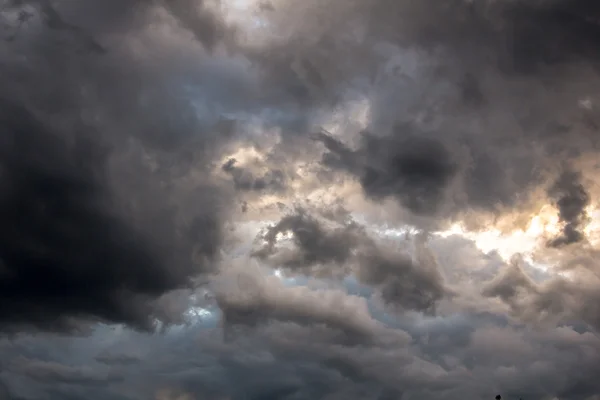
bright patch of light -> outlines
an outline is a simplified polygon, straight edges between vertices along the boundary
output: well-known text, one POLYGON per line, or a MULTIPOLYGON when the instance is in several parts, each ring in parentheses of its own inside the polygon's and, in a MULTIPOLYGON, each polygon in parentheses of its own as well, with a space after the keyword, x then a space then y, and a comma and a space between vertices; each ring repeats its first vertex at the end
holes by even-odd
MULTIPOLYGON (((167 326, 170 333, 180 333, 185 331, 189 326, 204 325, 208 322, 213 321, 218 317, 219 310, 217 309, 211 310, 207 308, 193 306, 188 308, 183 315, 184 319, 184 323, 167 326)), ((155 321, 157 330, 161 330, 165 326, 163 322, 157 320, 155 321)))
POLYGON ((270 272, 270 274, 280 280, 283 285, 287 287, 306 286, 306 282, 307 278, 306 276, 290 276, 285 274, 284 270, 280 268, 276 268, 270 272))
POLYGON ((287 240, 291 240, 293 238, 293 234, 291 231, 288 231, 284 232, 280 232, 276 234, 276 241, 278 242, 287 240))
POLYGON ((466 230, 461 223, 454 224, 450 229, 437 233, 444 238, 451 235, 460 235, 473 241, 480 250, 486 253, 495 251, 506 261, 510 260, 513 255, 518 254, 523 255, 527 260, 543 241, 559 235, 561 230, 561 226, 558 215, 558 211, 554 207, 546 205, 534 216, 530 220, 525 229, 518 229, 507 233, 495 228, 484 231, 474 232, 466 230))
POLYGON ((582 108, 586 110, 592 110, 594 105, 592 99, 588 97, 581 99, 578 103, 580 108, 582 108))
POLYGON ((264 5, 266 2, 262 0, 220 0, 218 3, 219 11, 224 17, 226 21, 239 27, 244 34, 243 37, 251 42, 259 42, 268 35, 269 22, 267 16, 268 11, 264 5))
POLYGON ((583 230, 584 233, 592 245, 597 245, 600 241, 600 209, 593 209, 593 207, 588 207, 586 210, 587 215, 590 217, 590 221, 587 225, 583 230))
POLYGON ((353 101, 345 104, 344 107, 337 110, 333 113, 328 113, 326 117, 323 117, 319 124, 325 131, 333 135, 342 135, 347 136, 349 130, 358 132, 362 130, 366 129, 371 111, 371 105, 369 100, 365 98, 357 101, 353 101))
POLYGON ((396 238, 414 234, 419 232, 414 228, 409 226, 405 226, 397 229, 393 228, 385 227, 376 229, 375 232, 380 235, 386 237, 392 237, 396 238))
POLYGON ((170 326, 170 329, 174 332, 184 330, 187 324, 195 325, 202 322, 210 320, 215 317, 214 312, 209 309, 201 307, 197 307, 193 306, 193 307, 188 308, 184 314, 186 324, 170 326))
POLYGON ((187 315, 193 317, 200 318, 204 317, 208 317, 212 315, 211 311, 205 308, 197 307, 191 307, 186 313, 187 315))
POLYGON ((242 147, 237 150, 233 153, 226 156, 222 161, 223 164, 228 160, 233 158, 241 165, 254 162, 255 161, 264 161, 264 154, 260 152, 254 147, 242 147))
MULTIPOLYGON (((561 233, 563 226, 559 219, 558 211, 554 206, 546 205, 540 209, 538 213, 531 218, 524 229, 518 229, 508 232, 495 228, 482 231, 470 231, 460 223, 456 223, 446 230, 435 232, 436 236, 445 237, 457 235, 473 241, 478 249, 485 253, 495 251, 504 261, 509 262, 515 254, 520 254, 522 258, 533 266, 544 271, 549 271, 549 266, 536 261, 535 256, 536 251, 543 247, 548 240, 558 237, 561 233)), ((589 223, 582 229, 587 239, 593 244, 600 243, 600 210, 589 206, 586 212, 591 217, 589 223)), ((398 238, 418 232, 410 227, 392 228, 385 226, 373 230, 383 237, 398 238)), ((558 273, 568 278, 568 273, 558 273)))

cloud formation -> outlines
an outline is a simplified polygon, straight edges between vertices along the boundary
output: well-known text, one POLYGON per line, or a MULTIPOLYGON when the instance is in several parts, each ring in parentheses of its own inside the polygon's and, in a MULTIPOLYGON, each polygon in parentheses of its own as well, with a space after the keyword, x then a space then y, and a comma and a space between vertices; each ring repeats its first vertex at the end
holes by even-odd
POLYGON ((328 399, 412 399, 501 398, 593 400, 599 396, 600 330, 597 187, 600 6, 591 0, 421 0, 309 0, 303 1, 163 0, 9 0, 0 5, 0 368, 0 399, 328 399))
POLYGON ((548 243, 552 246, 559 246, 566 245, 581 241, 583 235, 580 231, 581 226, 586 222, 587 218, 586 206, 588 206, 590 201, 589 195, 580 180, 580 174, 569 171, 564 171, 555 183, 550 189, 550 195, 554 197, 559 210, 559 220, 564 223, 562 235, 548 243))
POLYGON ((255 256, 266 261, 274 267, 318 275, 342 276, 354 274, 359 281, 378 289, 383 301, 390 305, 410 310, 425 311, 433 311, 437 302, 446 294, 443 277, 440 272, 435 255, 428 249, 425 237, 420 237, 416 240, 414 254, 383 244, 379 244, 370 237, 365 228, 353 221, 347 221, 342 225, 328 229, 317 218, 307 215, 302 209, 295 214, 287 215, 275 225, 271 226, 261 238, 266 244, 261 248, 254 252, 255 256), (277 235, 291 233, 294 245, 292 249, 283 245, 277 246, 277 235))
MULTIPOLYGON (((41 25, 39 34, 31 29, 21 32, 4 50, 9 57, 3 67, 2 122, 2 192, 1 211, 6 229, 2 235, 2 302, 6 304, 0 317, 1 330, 26 328, 77 329, 79 319, 130 324, 136 328, 152 329, 159 314, 153 301, 174 289, 188 287, 199 274, 213 272, 222 240, 221 207, 225 205, 224 196, 210 178, 195 179, 191 185, 185 181, 196 168, 206 168, 212 155, 201 154, 209 148, 216 149, 220 145, 210 138, 211 127, 202 127, 201 121, 192 111, 190 102, 182 103, 165 82, 171 79, 171 66, 147 66, 143 60, 134 60, 133 48, 125 53, 113 48, 108 54, 87 53, 78 54, 70 43, 60 45, 55 52, 44 52, 67 29, 69 38, 77 39, 81 34, 62 18, 52 2, 21 3, 22 13, 30 7, 41 25), (11 81, 19 54, 30 54, 43 66, 27 65, 19 84, 11 81), (70 69, 72 73, 59 73, 62 68, 70 69), (198 129, 206 134, 193 135, 198 129), (39 39, 43 49, 37 50, 39 39)), ((107 4, 104 24, 126 22, 117 18, 116 4, 107 4)), ((158 44, 151 44, 158 53, 168 49, 158 44)))

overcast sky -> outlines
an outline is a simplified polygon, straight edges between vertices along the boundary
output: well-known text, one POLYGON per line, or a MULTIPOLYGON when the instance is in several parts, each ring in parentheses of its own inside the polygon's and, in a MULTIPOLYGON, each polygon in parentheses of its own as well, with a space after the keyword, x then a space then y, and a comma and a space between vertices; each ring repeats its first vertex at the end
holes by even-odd
POLYGON ((600 176, 597 172, 600 149, 600 2, 585 0, 1 0, 0 22, 0 400, 432 400, 479 399, 600 400, 600 176))

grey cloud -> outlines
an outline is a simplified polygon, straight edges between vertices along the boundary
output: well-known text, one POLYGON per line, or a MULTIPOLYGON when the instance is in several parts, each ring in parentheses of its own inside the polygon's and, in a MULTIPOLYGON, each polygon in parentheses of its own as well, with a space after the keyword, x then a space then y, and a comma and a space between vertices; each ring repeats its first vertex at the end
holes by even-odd
MULTIPOLYGON (((390 197, 417 214, 459 218, 472 211, 497 213, 529 206, 536 191, 556 178, 555 165, 563 161, 579 160, 594 154, 597 140, 589 121, 596 118, 594 109, 583 110, 579 101, 593 93, 589 84, 595 87, 600 81, 593 67, 597 59, 593 45, 598 29, 593 16, 598 11, 590 1, 512 2, 477 2, 449 1, 441 4, 379 1, 353 9, 336 1, 326 10, 307 7, 309 15, 330 21, 332 28, 319 31, 325 41, 343 40, 337 22, 357 25, 367 33, 355 42, 350 53, 359 57, 357 49, 387 41, 390 47, 378 58, 374 49, 365 59, 377 60, 374 73, 378 82, 363 90, 371 105, 367 131, 357 149, 351 149, 345 137, 356 132, 346 132, 338 138, 316 135, 327 149, 322 161, 326 168, 348 173, 359 181, 366 195, 377 202, 390 197), (397 54, 403 54, 403 60, 399 61, 402 77, 389 71, 397 54), (473 101, 464 98, 476 98, 477 108, 473 109, 473 101), (336 19, 331 10, 339 11, 340 19, 336 19)), ((351 62, 344 58, 341 51, 331 50, 331 62, 343 69, 352 70, 351 62)), ((365 69, 356 74, 369 75, 365 69)))
MULTIPOLYGON (((377 340, 378 335, 386 334, 385 327, 370 316, 364 298, 350 296, 340 291, 332 290, 314 290, 304 287, 285 287, 277 277, 260 277, 258 271, 240 271, 240 274, 231 273, 223 277, 217 287, 216 300, 223 314, 223 326, 225 330, 232 330, 236 325, 249 326, 266 323, 271 320, 312 325, 323 325, 331 329, 338 330, 351 341, 377 340)), ((396 338, 400 342, 406 339, 399 333, 396 338)))
MULTIPOLYGON (((409 398, 419 397, 448 399, 458 395, 481 397, 499 392, 507 396, 527 396, 536 398, 573 390, 571 397, 584 396, 593 393, 593 387, 581 387, 578 393, 570 381, 577 381, 576 372, 570 371, 568 366, 597 361, 598 341, 590 335, 579 334, 567 327, 541 334, 535 331, 524 330, 514 327, 497 328, 490 326, 475 329, 463 346, 458 348, 450 344, 438 349, 438 355, 457 356, 460 361, 444 368, 423 358, 414 358, 408 353, 390 349, 318 348, 321 355, 327 357, 323 365, 338 370, 354 382, 369 381, 409 398), (565 374, 564 379, 552 381, 552 376, 559 371, 565 374), (588 345, 591 345, 589 356, 584 361, 580 358, 588 345), (564 338, 564 334, 583 340, 576 344, 564 338), (487 346, 478 344, 481 340, 494 342, 487 346), (511 344, 517 343, 520 347, 512 349, 511 344), (566 347, 557 346, 557 339, 566 347), (524 366, 534 363, 532 368, 524 366), (546 352, 540 357, 540 351, 546 352)), ((429 332, 441 335, 446 333, 442 327, 429 326, 429 332)), ((378 398, 379 392, 365 396, 369 398, 378 398)), ((470 326, 475 320, 468 320, 466 325, 470 326)), ((310 353, 307 347, 303 354, 310 353)))
POLYGON ((510 264, 506 266, 504 270, 483 288, 483 295, 491 297, 498 297, 509 304, 513 305, 515 301, 518 301, 520 295, 526 295, 535 290, 536 286, 535 284, 528 276, 521 266, 519 257, 514 257, 510 264))
POLYGON ((343 205, 341 201, 339 201, 330 206, 325 206, 318 210, 319 214, 324 218, 328 220, 340 223, 350 222, 352 219, 351 212, 343 205))
MULTIPOLYGON (((58 363, 85 366, 85 357, 92 363, 99 349, 112 347, 113 354, 134 349, 142 362, 132 365, 121 365, 118 371, 123 380, 118 385, 69 390, 64 385, 53 385, 57 394, 81 395, 88 393, 90 398, 136 398, 143 395, 151 396, 168 391, 174 395, 187 394, 196 398, 226 398, 239 399, 287 393, 289 398, 352 398, 379 399, 385 394, 410 398, 450 399, 456 396, 482 398, 500 393, 505 397, 542 398, 560 395, 568 399, 586 398, 599 388, 589 378, 596 367, 600 353, 598 339, 592 332, 579 332, 568 326, 538 330, 519 324, 511 324, 500 315, 463 315, 410 322, 410 334, 413 338, 409 346, 386 340, 361 342, 358 346, 354 342, 345 343, 333 329, 303 320, 281 322, 275 318, 266 324, 261 324, 228 342, 223 342, 219 331, 201 324, 158 336, 125 331, 120 333, 98 332, 93 337, 76 339, 77 346, 70 351, 54 352, 56 345, 73 343, 73 339, 65 337, 44 344, 45 338, 19 338, 14 343, 35 341, 40 351, 51 350, 46 357, 52 357, 58 363), (78 350, 79 345, 88 349, 82 359, 78 350)), ((307 305, 312 314, 324 313, 300 296, 284 301, 283 309, 292 301, 307 305)), ((12 374, 11 394, 26 394, 25 388, 16 384, 20 378, 12 374)), ((375 337, 386 331, 374 331, 375 337)), ((3 351, 0 360, 9 354, 3 351)))
POLYGON ((118 376, 113 376, 107 371, 95 371, 88 367, 72 367, 53 362, 34 360, 30 360, 21 358, 12 362, 8 369, 14 372, 28 377, 34 380, 45 383, 59 383, 72 384, 95 385, 102 385, 121 380, 118 376))
POLYGON ((359 256, 359 262, 360 266, 357 275, 360 281, 378 288, 383 301, 390 306, 404 309, 421 311, 428 313, 435 313, 436 303, 448 294, 434 255, 420 238, 416 244, 416 254, 414 260, 406 254, 391 251, 384 248, 376 248, 359 256))
POLYGON ((4 111, 3 180, 2 213, 8 227, 3 236, 2 249, 3 274, 1 282, 4 303, 8 305, 1 317, 3 324, 30 324, 58 328, 65 317, 95 317, 117 322, 132 322, 144 327, 149 310, 145 300, 186 283, 187 277, 193 275, 195 266, 188 265, 179 270, 165 271, 166 256, 150 248, 151 238, 147 238, 116 213, 103 177, 99 176, 104 164, 101 148, 85 139, 71 147, 29 112, 19 107, 8 106, 5 102, 4 111))
MULTIPOLYGON (((397 125, 389 135, 363 133, 358 148, 353 150, 338 139, 321 132, 313 137, 324 144, 326 151, 322 159, 323 166, 331 169, 348 173, 358 181, 366 197, 380 203, 391 197, 414 214, 433 217, 442 220, 468 218, 471 222, 477 219, 468 212, 490 212, 499 214, 504 211, 528 207, 537 189, 542 188, 547 180, 548 172, 542 172, 545 167, 552 171, 550 155, 556 156, 558 160, 576 159, 583 156, 587 151, 582 141, 579 150, 573 149, 573 155, 557 154, 558 149, 548 150, 543 154, 529 145, 526 131, 513 139, 495 137, 494 129, 484 136, 477 138, 478 133, 468 130, 463 133, 454 133, 462 127, 448 126, 448 132, 441 130, 419 132, 419 128, 412 123, 397 125)), ((548 201, 558 201, 558 187, 548 192, 548 201)), ((581 197, 582 208, 589 203, 589 195, 581 185, 580 191, 587 197, 581 197)), ((585 221, 584 215, 581 222, 565 223, 573 230, 585 221)))
POLYGON ((356 175, 366 195, 376 200, 382 200, 388 197, 396 197, 400 203, 416 213, 434 214, 443 198, 445 188, 450 182, 456 171, 456 167, 447 149, 438 142, 402 131, 410 131, 412 127, 398 126, 394 136, 381 138, 367 133, 363 134, 360 149, 355 152, 347 148, 341 143, 323 133, 316 135, 317 139, 322 141, 329 151, 324 158, 325 164, 334 167, 339 167, 356 175))
POLYGON ((567 323, 575 320, 583 322, 583 324, 596 329, 600 326, 600 310, 596 307, 597 291, 600 284, 597 276, 577 270, 569 270, 573 274, 569 277, 556 276, 538 283, 534 282, 516 261, 504 269, 500 275, 484 286, 482 292, 484 296, 498 298, 508 305, 513 316, 527 323, 567 323))
MULTIPOLYGON (((227 189, 205 173, 231 136, 219 135, 219 118, 203 122, 194 108, 193 101, 173 78, 191 59, 208 60, 202 46, 183 35, 164 14, 158 13, 159 26, 174 28, 170 35, 158 35, 148 23, 159 3, 107 2, 103 7, 85 3, 21 2, 19 7, 35 7, 46 22, 24 26, 13 42, 3 48, 1 117, 3 134, 0 153, 2 194, 0 208, 6 228, 0 240, 2 303, 7 305, 0 314, 0 331, 13 331, 21 329, 82 330, 82 322, 126 323, 141 329, 154 329, 157 317, 167 323, 181 318, 162 311, 157 299, 175 289, 191 286, 196 276, 215 271, 223 238, 224 211, 228 210, 227 189), (104 54, 79 52, 71 41, 60 42, 62 36, 76 38, 90 34, 108 50, 104 54), (84 16, 89 5, 99 17, 94 22, 84 16), (170 66, 163 60, 170 53, 170 66)), ((212 67, 203 62, 203 74, 212 67)))
POLYGON ((384 198, 391 195, 396 195, 404 206, 418 213, 435 212, 440 200, 444 187, 448 185, 455 171, 455 167, 444 147, 438 143, 417 137, 406 137, 398 143, 389 143, 366 136, 365 150, 371 159, 378 157, 383 160, 383 165, 368 165, 360 179, 361 185, 369 196, 376 198, 384 198), (384 156, 386 149, 394 149, 394 153, 384 156))
POLYGON ((195 38, 206 46, 210 50, 214 49, 218 44, 228 39, 231 40, 233 33, 231 28, 227 27, 217 14, 207 9, 205 1, 189 0, 177 0, 173 1, 164 1, 160 3, 179 21, 178 22, 193 33, 195 38))
POLYGON ((5 400, 11 400, 11 395, 8 389, 0 379, 0 399, 5 400))
MULTIPOLYGON (((586 346, 566 345, 569 350, 565 347, 553 347, 560 331, 568 332, 573 336, 583 338, 587 335, 578 334, 569 328, 565 327, 550 331, 544 335, 531 331, 519 331, 513 328, 494 331, 495 341, 491 344, 492 336, 484 339, 490 342, 483 347, 495 358, 487 361, 504 367, 496 367, 493 373, 498 381, 498 390, 502 392, 505 397, 535 397, 550 396, 554 393, 561 393, 564 397, 577 398, 584 398, 592 394, 598 388, 588 385, 579 385, 581 379, 567 369, 566 365, 584 364, 594 369, 593 364, 597 355, 597 344, 592 344, 590 357, 582 357, 582 352, 586 346), (531 368, 523 375, 518 374, 519 366, 532 361, 531 368), (555 357, 562 360, 559 364, 549 360, 555 357), (564 374, 560 379, 557 374, 564 374)), ((477 346, 473 346, 468 350, 474 357, 480 352, 477 346)), ((478 359, 480 364, 486 364, 480 353, 478 359)), ((486 330, 482 329, 481 334, 485 334, 486 330)), ((480 367, 481 372, 487 368, 480 367)))
POLYGON ((95 360, 102 364, 111 365, 130 365, 135 364, 140 362, 140 359, 136 356, 124 354, 112 354, 108 352, 104 352, 95 357, 95 360))
POLYGON ((578 242, 582 240, 584 235, 580 230, 582 225, 587 221, 588 217, 585 208, 590 202, 590 196, 581 182, 581 178, 580 174, 565 170, 550 189, 550 195, 555 199, 555 203, 559 211, 559 221, 564 224, 561 236, 550 241, 549 246, 558 247, 578 242))
POLYGON ((264 259, 278 253, 276 245, 278 235, 290 232, 293 236, 293 240, 297 247, 297 252, 287 253, 273 259, 275 263, 287 268, 298 269, 308 268, 320 264, 344 264, 352 255, 352 249, 359 244, 363 233, 361 228, 358 224, 351 222, 341 227, 328 231, 320 222, 305 211, 301 210, 298 213, 286 216, 276 224, 268 228, 260 239, 266 241, 265 245, 255 252, 255 256, 264 259))
POLYGON ((254 253, 254 256, 267 260, 275 267, 288 268, 305 274, 346 275, 353 272, 362 283, 376 287, 384 302, 393 307, 412 310, 434 312, 436 303, 448 294, 434 254, 428 249, 425 236, 420 236, 415 242, 415 257, 402 251, 376 242, 361 225, 351 220, 336 224, 332 224, 330 228, 318 219, 302 210, 297 213, 286 216, 275 225, 267 229, 266 234, 257 238, 266 241, 265 245, 254 253), (290 249, 277 245, 277 234, 291 232, 294 248, 290 249), (329 270, 322 271, 319 266, 329 266, 329 270))
MULTIPOLYGON (((51 0, 26 0, 24 1, 11 1, 5 6, 4 11, 13 9, 20 10, 26 10, 35 9, 39 14, 40 19, 47 28, 78 38, 81 43, 85 44, 88 50, 104 52, 109 50, 98 42, 94 35, 99 35, 117 32, 121 33, 132 28, 138 28, 148 14, 161 8, 173 16, 186 29, 192 32, 196 39, 211 50, 220 42, 225 39, 229 31, 219 16, 209 10, 203 1, 178 0, 166 2, 161 0, 155 1, 126 0, 119 2, 111 0, 104 2, 101 6, 90 1, 56 3, 51 0), (92 19, 87 13, 92 13, 96 17, 92 19)), ((17 40, 19 32, 15 32, 14 39, 17 40)))
MULTIPOLYGON (((278 1, 267 14, 271 39, 248 46, 206 1, 31 1, 15 1, 16 10, 34 12, 21 24, 6 12, 3 21, 17 24, 0 50, 0 88, 3 137, 0 141, 0 212, 4 227, 0 236, 0 331, 80 329, 89 337, 15 336, 10 340, 1 337, 0 376, 9 398, 151 399, 159 394, 197 398, 380 399, 441 399, 503 397, 587 399, 598 393, 599 345, 590 328, 599 328, 597 271, 592 244, 580 239, 586 219, 584 210, 594 196, 592 160, 597 156, 598 5, 590 0, 464 2, 459 0, 429 1, 278 1), (532 279, 530 267, 514 263, 484 285, 501 263, 497 254, 481 255, 473 247, 445 260, 439 253, 457 251, 458 243, 443 245, 419 237, 411 254, 377 240, 342 209, 288 215, 265 233, 266 244, 256 254, 264 262, 297 274, 354 275, 377 294, 368 301, 341 291, 286 287, 277 280, 246 280, 245 287, 217 267, 228 235, 224 227, 233 203, 231 185, 211 175, 240 143, 261 142, 247 122, 256 117, 262 127, 276 128, 277 143, 266 166, 292 180, 290 161, 316 161, 306 133, 352 96, 368 98, 367 132, 354 148, 352 127, 340 135, 316 135, 325 148, 317 187, 337 181, 339 171, 357 180, 367 198, 382 208, 390 198, 412 212, 438 221, 527 209, 541 190, 559 207, 565 230, 558 240, 572 245, 543 250, 561 253, 560 266, 570 278, 532 279), (220 272, 217 302, 221 310, 192 326, 168 326, 157 336, 89 322, 125 324, 138 329, 152 329, 157 319, 179 323, 187 307, 187 294, 171 299, 172 291, 194 285, 197 277, 220 272), (252 327, 224 342, 215 321, 221 311, 225 328, 252 327), (480 308, 509 315, 469 315, 480 308), (444 314, 424 316, 452 302, 444 314), (293 239, 282 244, 277 238, 290 231, 293 239), (529 328, 544 321, 546 332, 529 328), (140 359, 133 363, 128 348, 140 359), (23 353, 21 364, 10 362, 23 353)), ((271 192, 288 195, 278 173, 264 174, 234 164, 226 166, 234 185, 249 197, 271 192)))
POLYGON ((525 1, 472 2, 453 0, 442 3, 425 1, 417 4, 409 1, 390 2, 383 0, 367 4, 356 2, 335 2, 326 10, 303 6, 303 11, 327 20, 331 23, 317 31, 327 37, 341 36, 337 30, 342 24, 363 23, 366 30, 368 38, 393 41, 403 46, 421 46, 432 50, 437 46, 451 50, 456 57, 462 57, 465 65, 487 61, 497 62, 505 73, 528 74, 539 72, 543 66, 575 62, 579 59, 594 59, 598 52, 593 45, 598 30, 595 18, 598 12, 597 5, 591 0, 569 0, 529 2, 525 1), (368 9, 370 13, 361 14, 368 9))
POLYGON ((236 189, 242 191, 265 191, 282 192, 286 187, 286 178, 282 170, 277 170, 269 171, 263 175, 256 178, 253 173, 241 167, 236 166, 237 161, 235 158, 231 158, 222 165, 222 170, 231 176, 236 189))
POLYGON ((433 235, 429 238, 428 245, 431 250, 436 256, 441 272, 448 283, 457 284, 462 286, 466 284, 474 284, 481 281, 488 281, 495 277, 499 271, 505 264, 505 262, 496 251, 485 254, 478 248, 474 242, 459 235, 452 235, 445 237, 437 237, 433 235))

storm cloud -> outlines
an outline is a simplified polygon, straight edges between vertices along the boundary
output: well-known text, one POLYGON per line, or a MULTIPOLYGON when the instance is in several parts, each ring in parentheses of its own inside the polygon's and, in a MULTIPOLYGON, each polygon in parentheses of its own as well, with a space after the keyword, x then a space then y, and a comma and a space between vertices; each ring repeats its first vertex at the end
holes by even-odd
POLYGON ((0 399, 328 399, 412 399, 501 398, 591 400, 598 398, 600 299, 598 180, 597 175, 600 5, 590 0, 489 1, 439 0, 306 0, 239 1, 227 0, 6 0, 0 8, 0 399))
POLYGON ((368 233, 367 229, 354 221, 348 221, 341 225, 326 227, 326 222, 306 214, 302 209, 295 214, 287 215, 275 225, 268 228, 265 233, 256 238, 267 243, 254 252, 254 256, 265 261, 273 267, 287 269, 293 272, 303 272, 311 275, 332 276, 345 276, 354 274, 360 282, 376 288, 382 299, 388 305, 402 309, 426 312, 435 312, 435 304, 448 293, 435 256, 428 247, 426 236, 421 236, 416 240, 413 253, 383 243, 379 243, 368 233), (278 234, 291 233, 292 248, 287 247, 285 238, 278 240, 278 234))
MULTIPOLYGON (((7 305, 0 316, 2 330, 33 328, 57 330, 78 328, 81 321, 99 321, 130 324, 139 329, 153 329, 159 314, 154 301, 171 290, 188 287, 198 275, 214 271, 222 236, 220 207, 225 204, 217 186, 208 179, 200 179, 190 186, 181 182, 194 168, 205 167, 212 157, 192 149, 217 149, 219 145, 209 138, 211 127, 203 127, 188 105, 170 107, 167 98, 176 99, 164 85, 170 77, 169 69, 141 72, 144 68, 128 54, 111 49, 112 54, 76 53, 77 44, 63 43, 52 53, 47 46, 64 34, 75 40, 84 34, 67 23, 51 2, 21 3, 22 12, 31 12, 41 25, 39 34, 29 29, 19 33, 3 50, 9 58, 3 66, 2 123, 2 198, 0 207, 5 229, 2 234, 2 302, 7 305), (19 55, 29 53, 45 67, 30 66, 17 72, 22 75, 19 85, 12 81, 19 55), (134 83, 129 73, 137 69, 140 74, 134 83), (61 68, 69 68, 71 73, 59 74, 61 68), (109 89, 103 82, 109 77, 112 82, 109 89), (198 129, 207 133, 193 137, 198 129)), ((103 23, 109 24, 112 11, 109 3, 103 23)))
POLYGON ((550 243, 551 246, 561 246, 581 241, 583 237, 583 233, 579 230, 588 218, 585 207, 589 205, 590 197, 581 181, 579 174, 569 171, 565 171, 560 176, 553 186, 550 189, 550 193, 554 198, 559 210, 559 219, 564 225, 562 235, 554 239, 550 243))

